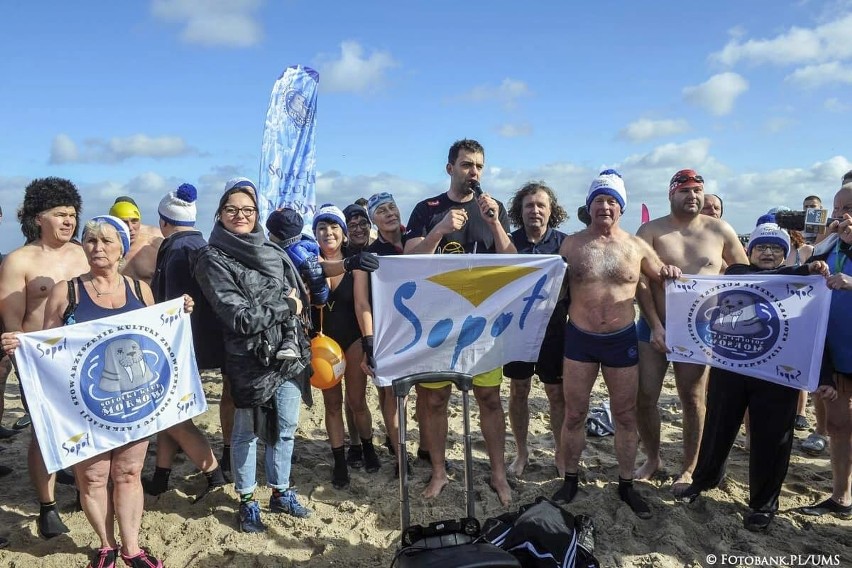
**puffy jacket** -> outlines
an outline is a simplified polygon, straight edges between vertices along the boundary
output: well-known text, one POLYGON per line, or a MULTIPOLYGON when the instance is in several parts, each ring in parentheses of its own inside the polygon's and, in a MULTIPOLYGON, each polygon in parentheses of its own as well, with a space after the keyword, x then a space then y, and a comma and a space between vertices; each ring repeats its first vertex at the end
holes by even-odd
POLYGON ((217 248, 208 246, 198 251, 193 263, 193 274, 203 293, 224 327, 225 370, 230 382, 233 399, 238 409, 258 406, 267 401, 285 380, 291 379, 299 383, 304 398, 311 395, 304 372, 294 376, 288 376, 288 364, 274 363, 268 367, 264 366, 256 355, 257 346, 265 339, 272 345, 273 350, 281 344, 283 322, 293 315, 285 298, 293 288, 294 279, 298 279, 290 263, 282 258, 289 281, 283 282, 247 267, 217 248))

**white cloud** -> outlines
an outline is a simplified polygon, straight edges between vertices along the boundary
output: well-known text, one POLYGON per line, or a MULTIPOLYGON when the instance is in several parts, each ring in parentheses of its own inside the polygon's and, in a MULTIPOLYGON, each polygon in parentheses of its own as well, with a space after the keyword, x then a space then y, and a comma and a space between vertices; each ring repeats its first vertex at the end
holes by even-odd
POLYGON ((246 47, 256 45, 264 37, 257 12, 264 0, 152 0, 151 9, 153 16, 164 21, 183 25, 180 36, 183 42, 205 46, 246 47))
POLYGON ((775 134, 787 129, 796 124, 796 121, 790 118, 784 117, 771 117, 764 122, 764 129, 771 134, 775 134))
POLYGON ((852 84, 852 65, 844 65, 837 61, 832 61, 803 67, 796 70, 785 78, 784 80, 802 87, 811 89, 834 83, 847 84, 852 84))
POLYGON ((150 137, 144 134, 137 134, 126 137, 116 137, 109 139, 85 139, 79 147, 67 134, 57 134, 52 143, 49 162, 53 164, 74 163, 117 163, 136 157, 144 157, 158 159, 198 154, 197 150, 187 145, 181 137, 175 136, 150 137))
POLYGON ((734 103, 739 96, 748 90, 749 84, 742 76, 733 72, 726 72, 713 76, 701 85, 685 87, 682 92, 685 100, 690 103, 706 109, 714 115, 721 116, 729 114, 733 109, 734 103))
POLYGON ((680 169, 687 168, 701 169, 702 166, 707 164, 709 157, 710 141, 706 139, 695 139, 682 143, 670 143, 659 146, 647 153, 628 156, 623 163, 625 167, 663 169, 672 173, 680 169))
POLYGON ((497 130, 498 134, 503 137, 509 138, 530 136, 532 134, 533 130, 532 126, 528 123, 518 123, 514 124, 510 123, 506 123, 499 126, 497 130))
POLYGON ((634 142, 638 142, 656 138, 676 135, 685 132, 690 129, 687 121, 682 119, 673 119, 655 120, 646 118, 642 118, 631 123, 620 131, 619 135, 623 138, 634 142))
POLYGON ((522 98, 529 97, 532 93, 528 86, 525 82, 509 78, 505 78, 499 85, 479 85, 461 95, 459 99, 474 102, 483 102, 494 101, 498 102, 508 109, 514 108, 517 104, 518 100, 522 98))
POLYGON ((822 62, 832 60, 842 60, 852 57, 852 44, 849 40, 852 35, 852 13, 848 13, 843 16, 813 28, 792 27, 788 30, 772 38, 743 40, 738 36, 734 36, 721 51, 711 54, 710 59, 726 66, 733 66, 740 62, 759 65, 768 64, 783 66, 822 62))
POLYGON ((326 92, 337 92, 370 93, 378 90, 385 84, 387 71, 399 65, 387 51, 373 51, 369 56, 365 57, 364 48, 356 41, 345 41, 340 44, 340 52, 339 57, 324 55, 318 55, 316 66, 320 74, 320 81, 319 88, 326 92))
POLYGON ((815 163, 806 167, 781 168, 764 172, 748 172, 729 177, 724 183, 725 193, 740 211, 736 226, 741 230, 748 228, 748 220, 751 219, 752 227, 758 216, 774 206, 783 205, 793 208, 799 208, 804 197, 812 194, 820 196, 823 202, 830 204, 845 172, 852 168, 852 161, 842 156, 836 156, 824 161, 815 163))
POLYGON ((78 153, 76 145, 72 139, 64 133, 60 133, 54 137, 51 147, 49 162, 53 164, 58 164, 76 162, 78 159, 78 153))
POLYGON ((849 110, 850 106, 836 98, 830 98, 825 101, 823 105, 826 110, 832 112, 844 112, 849 110))

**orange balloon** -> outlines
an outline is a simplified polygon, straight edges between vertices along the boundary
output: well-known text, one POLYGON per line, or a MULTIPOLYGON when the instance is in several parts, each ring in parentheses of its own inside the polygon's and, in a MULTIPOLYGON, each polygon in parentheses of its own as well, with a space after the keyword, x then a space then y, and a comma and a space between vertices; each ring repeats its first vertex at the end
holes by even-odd
POLYGON ((338 384, 343 377, 346 364, 345 356, 338 343, 332 339, 320 333, 311 340, 311 363, 313 370, 313 374, 310 379, 311 384, 318 389, 325 390, 338 384))

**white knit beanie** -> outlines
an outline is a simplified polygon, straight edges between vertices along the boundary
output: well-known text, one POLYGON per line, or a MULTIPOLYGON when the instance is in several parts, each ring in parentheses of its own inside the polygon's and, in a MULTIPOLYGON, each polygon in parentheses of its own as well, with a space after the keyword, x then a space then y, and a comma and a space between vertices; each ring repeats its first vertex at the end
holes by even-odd
POLYGON ((197 212, 196 210, 197 190, 193 185, 186 183, 181 185, 178 189, 167 194, 160 202, 158 208, 158 213, 163 220, 171 225, 191 227, 195 225, 197 212))

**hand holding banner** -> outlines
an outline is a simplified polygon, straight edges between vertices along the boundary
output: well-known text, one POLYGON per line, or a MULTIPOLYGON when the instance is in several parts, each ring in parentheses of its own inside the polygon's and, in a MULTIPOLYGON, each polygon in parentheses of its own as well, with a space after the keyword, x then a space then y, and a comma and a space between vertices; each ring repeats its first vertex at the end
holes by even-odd
POLYGON ((183 311, 183 297, 149 307, 84 323, 17 335, 21 345, 16 349, 16 361, 35 430, 48 472, 53 472, 131 442, 142 439, 206 411, 207 405, 195 360, 189 315, 183 311))

